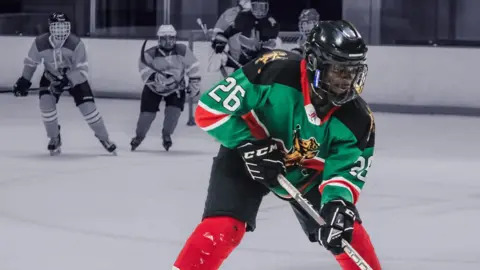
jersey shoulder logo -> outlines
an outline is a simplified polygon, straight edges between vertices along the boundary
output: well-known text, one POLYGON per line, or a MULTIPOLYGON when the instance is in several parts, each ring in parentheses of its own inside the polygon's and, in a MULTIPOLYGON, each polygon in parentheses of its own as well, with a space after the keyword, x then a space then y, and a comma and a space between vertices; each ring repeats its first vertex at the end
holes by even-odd
POLYGON ((286 152, 285 157, 285 164, 287 168, 297 166, 314 169, 319 171, 323 170, 324 161, 317 157, 319 150, 320 145, 314 136, 307 139, 302 139, 300 135, 300 127, 301 126, 297 125, 293 133, 293 140, 291 149, 286 152))
POLYGON ((255 61, 256 64, 261 63, 266 64, 269 62, 280 59, 287 59, 287 53, 283 51, 280 51, 274 50, 270 52, 264 54, 255 61))
POLYGON ((283 51, 274 50, 264 54, 256 60, 255 59, 255 64, 261 64, 261 65, 258 70, 258 73, 261 73, 262 68, 268 63, 277 60, 283 60, 288 58, 287 53, 283 51))

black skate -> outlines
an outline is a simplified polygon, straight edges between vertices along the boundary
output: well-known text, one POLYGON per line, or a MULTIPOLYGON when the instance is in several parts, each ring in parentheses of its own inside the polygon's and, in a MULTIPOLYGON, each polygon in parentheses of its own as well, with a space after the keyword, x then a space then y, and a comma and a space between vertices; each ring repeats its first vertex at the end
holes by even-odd
POLYGON ((110 153, 114 155, 117 155, 116 151, 117 147, 114 143, 107 140, 99 140, 103 147, 110 153))
POLYGON ((162 137, 163 141, 163 146, 167 152, 168 150, 169 152, 169 150, 173 143, 171 139, 171 136, 169 135, 164 134, 162 137))
POLYGON ((138 136, 137 136, 133 138, 132 139, 130 143, 131 147, 131 151, 133 151, 137 149, 140 144, 141 144, 144 139, 145 138, 142 138, 138 136))

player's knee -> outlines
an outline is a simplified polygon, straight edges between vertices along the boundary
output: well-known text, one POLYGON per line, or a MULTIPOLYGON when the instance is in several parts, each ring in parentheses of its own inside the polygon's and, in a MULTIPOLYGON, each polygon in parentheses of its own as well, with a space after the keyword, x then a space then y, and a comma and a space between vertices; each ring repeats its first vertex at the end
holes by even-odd
POLYGON ((77 107, 84 103, 89 102, 94 102, 94 100, 93 93, 89 84, 87 80, 85 82, 75 85, 70 91, 70 93, 74 99, 74 101, 77 107))
POLYGON ((181 269, 217 269, 228 256, 240 243, 246 231, 245 223, 234 218, 223 216, 217 217, 209 217, 204 219, 196 228, 188 240, 176 261, 175 266, 181 269))

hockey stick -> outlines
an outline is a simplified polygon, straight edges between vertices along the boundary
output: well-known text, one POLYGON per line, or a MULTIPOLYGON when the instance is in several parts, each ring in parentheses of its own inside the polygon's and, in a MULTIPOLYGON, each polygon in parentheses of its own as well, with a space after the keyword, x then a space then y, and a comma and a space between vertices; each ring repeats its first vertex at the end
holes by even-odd
MULTIPOLYGON (((32 92, 44 90, 48 90, 48 87, 40 87, 36 88, 31 88, 27 90, 28 93, 32 92)), ((11 89, 8 89, 4 90, 0 90, 0 93, 13 93, 13 90, 11 89)))
MULTIPOLYGON (((278 175, 277 179, 280 184, 299 205, 321 226, 325 224, 325 222, 318 213, 313 207, 309 201, 305 199, 295 186, 294 186, 282 175, 278 175)), ((350 257, 361 270, 373 270, 368 264, 352 246, 346 240, 342 240, 343 249, 346 254, 350 257)))

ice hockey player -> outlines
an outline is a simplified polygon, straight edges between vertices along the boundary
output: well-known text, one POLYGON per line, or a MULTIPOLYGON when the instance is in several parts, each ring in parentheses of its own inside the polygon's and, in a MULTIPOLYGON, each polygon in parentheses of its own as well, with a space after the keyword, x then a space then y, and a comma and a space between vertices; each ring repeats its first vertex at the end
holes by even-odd
MULTIPOLYGON (((276 47, 276 42, 279 31, 279 25, 272 15, 269 14, 269 4, 268 0, 251 0, 251 9, 239 12, 234 21, 224 32, 217 31, 212 42, 212 47, 217 54, 223 53, 230 38, 238 34, 239 50, 238 54, 233 51, 230 52, 241 66, 259 55, 276 47)), ((227 62, 227 66, 234 67, 235 69, 239 68, 237 65, 227 62)), ((231 49, 236 49, 233 45, 231 49)))
POLYGON ((188 270, 192 269, 203 270, 218 269, 222 263, 240 243, 246 231, 254 231, 256 226, 256 216, 263 197, 271 191, 280 198, 289 201, 302 228, 310 241, 321 245, 332 253, 342 269, 355 270, 360 268, 341 249, 341 239, 347 240, 374 270, 381 269, 373 246, 361 220, 355 204, 364 185, 366 175, 371 166, 375 139, 374 120, 368 105, 359 96, 363 89, 367 71, 366 58, 367 48, 357 29, 347 21, 325 21, 319 23, 311 32, 305 45, 305 58, 289 51, 277 50, 269 52, 250 62, 202 95, 195 114, 197 125, 221 143, 220 149, 213 163, 202 221, 193 231, 174 263, 174 269, 188 270), (281 173, 304 194, 327 224, 319 227, 279 184, 276 177, 281 173))
MULTIPOLYGON (((240 12, 249 12, 251 9, 251 4, 250 0, 238 0, 236 6, 230 8, 223 12, 217 21, 213 30, 212 48, 216 51, 220 51, 220 47, 217 50, 216 47, 218 42, 223 43, 227 38, 223 34, 229 27, 233 25, 235 19, 240 12), (220 33, 219 37, 216 35, 220 33)), ((226 43, 225 47, 222 48, 221 52, 216 54, 218 57, 223 58, 222 52, 226 49, 226 45, 228 45, 228 52, 234 59, 238 61, 241 53, 241 48, 239 38, 240 32, 229 37, 226 43)), ((237 69, 238 67, 236 63, 225 57, 225 66, 230 68, 237 69)), ((219 45, 222 46, 224 45, 222 44, 219 45)))
POLYGON ((73 98, 76 105, 99 141, 108 152, 116 155, 116 145, 110 141, 108 133, 101 115, 97 109, 92 91, 88 81, 88 64, 85 46, 79 37, 71 33, 71 22, 64 13, 52 13, 49 18, 49 32, 36 37, 24 61, 24 67, 22 75, 13 86, 13 95, 22 97, 28 95, 28 90, 31 86, 31 80, 38 65, 43 61, 45 69, 40 81, 39 104, 44 125, 49 138, 48 149, 52 155, 60 154, 62 143, 60 133, 60 126, 58 122, 56 105, 62 93, 67 90, 73 98))
POLYGON ((156 117, 162 99, 166 102, 162 133, 163 146, 167 152, 173 143, 171 137, 177 125, 180 116, 183 111, 187 93, 192 98, 198 96, 200 89, 200 83, 201 79, 198 60, 190 49, 184 44, 176 42, 177 33, 174 26, 166 24, 160 26, 157 31, 158 45, 150 48, 145 53, 145 61, 157 70, 154 70, 140 60, 139 63, 139 71, 142 79, 145 83, 141 97, 140 114, 137 122, 136 131, 136 135, 131 141, 131 150, 134 151, 143 141, 156 117), (185 81, 185 77, 188 77, 188 82, 185 81))
POLYGON ((320 19, 320 15, 319 14, 315 9, 312 8, 308 9, 303 9, 299 17, 299 21, 298 25, 299 27, 299 31, 301 35, 298 40, 297 43, 297 47, 293 48, 292 51, 301 54, 303 53, 303 45, 305 42, 310 32, 314 27, 316 23, 318 23, 320 19))

